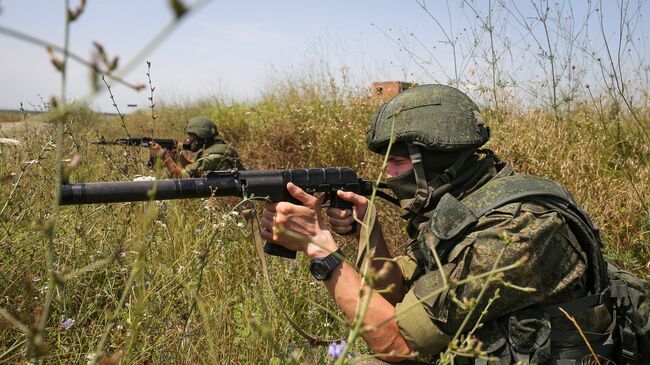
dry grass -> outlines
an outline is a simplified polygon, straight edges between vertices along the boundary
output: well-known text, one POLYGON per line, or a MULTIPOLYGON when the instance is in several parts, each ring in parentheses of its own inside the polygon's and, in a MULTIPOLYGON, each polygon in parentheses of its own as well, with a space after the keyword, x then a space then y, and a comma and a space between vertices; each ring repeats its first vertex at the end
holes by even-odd
MULTIPOLYGON (((106 263, 58 284, 47 326, 45 346, 27 349, 49 363, 83 363, 97 351, 103 333, 108 336, 102 352, 126 363, 285 363, 297 358, 309 363, 327 362, 323 349, 310 349, 281 318, 264 285, 247 231, 237 225, 242 219, 228 214, 236 199, 66 207, 61 210, 55 233, 56 269, 62 276, 91 264, 106 263), (76 322, 65 330, 60 323, 71 317, 76 322), (119 305, 122 294, 125 302, 121 310, 119 305)), ((601 117, 584 105, 559 124, 543 112, 487 115, 494 137, 488 146, 514 165, 517 171, 550 177, 566 185, 602 227, 608 253, 639 272, 650 259, 650 253, 643 243, 648 241, 648 214, 642 210, 649 205, 648 145, 632 133, 621 132, 618 140, 603 132, 601 117)), ((365 149, 365 131, 377 105, 375 101, 346 92, 296 83, 283 86, 260 102, 249 105, 212 100, 186 106, 168 106, 158 110, 159 118, 154 126, 157 136, 180 139, 186 119, 201 113, 216 119, 224 136, 237 148, 250 169, 338 166, 354 167, 366 178, 374 178, 381 161, 365 149)), ((0 209, 7 203, 0 217, 0 305, 29 328, 39 319, 47 283, 43 229, 47 228, 54 188, 54 147, 50 144, 53 128, 28 129, 15 137, 24 140, 22 147, 3 146, 0 155, 0 209)), ((100 147, 89 143, 98 136, 117 137, 124 135, 120 120, 81 109, 72 115, 65 139, 64 159, 79 154, 85 161, 72 173, 72 181, 117 181, 152 172, 146 168, 147 152, 136 148, 100 147)), ((310 280, 304 258, 295 262, 271 258, 272 272, 284 305, 308 331, 327 337, 339 337, 345 326, 314 303, 334 309, 324 290, 310 280)), ((6 321, 0 328, 0 362, 23 362, 27 360, 25 336, 6 321)), ((394 208, 381 207, 392 248, 405 244, 405 236, 394 208)), ((126 125, 132 135, 147 135, 152 128, 148 111, 127 116, 126 125)), ((352 353, 364 351, 363 343, 357 343, 352 353)))
MULTIPOLYGON (((602 126, 598 114, 584 104, 567 119, 556 127, 551 115, 541 112, 527 112, 522 115, 508 116, 500 123, 491 124, 494 136, 489 145, 505 159, 512 162, 517 171, 551 178, 566 186, 601 228, 606 252, 625 266, 641 272, 647 273, 650 256, 650 249, 646 244, 649 240, 650 216, 647 210, 650 204, 650 146, 642 137, 633 133, 623 133, 615 139, 611 130, 602 126)), ((650 118, 646 116, 644 123, 650 126, 650 118)))

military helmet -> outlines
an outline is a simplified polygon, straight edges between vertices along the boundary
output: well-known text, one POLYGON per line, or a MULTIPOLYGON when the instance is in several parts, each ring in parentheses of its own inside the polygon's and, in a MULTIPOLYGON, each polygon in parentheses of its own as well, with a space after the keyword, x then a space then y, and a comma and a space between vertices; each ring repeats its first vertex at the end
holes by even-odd
POLYGON ((187 134, 193 134, 200 138, 204 140, 208 140, 212 139, 218 135, 218 131, 217 127, 213 121, 209 118, 204 116, 200 116, 198 117, 194 117, 189 120, 185 130, 187 134))
POLYGON ((415 86, 398 94, 383 105, 375 116, 368 131, 366 140, 368 148, 374 152, 381 153, 388 144, 391 137, 391 130, 394 126, 394 142, 403 142, 421 146, 428 150, 439 151, 455 151, 471 147, 478 148, 489 140, 489 129, 484 124, 479 112, 478 106, 466 95, 454 87, 437 84, 415 86))

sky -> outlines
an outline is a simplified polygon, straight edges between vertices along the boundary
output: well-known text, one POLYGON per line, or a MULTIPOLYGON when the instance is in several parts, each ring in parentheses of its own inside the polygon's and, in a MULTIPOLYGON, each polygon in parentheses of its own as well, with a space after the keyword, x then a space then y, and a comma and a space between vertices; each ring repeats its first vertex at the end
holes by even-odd
MULTIPOLYGON (((155 88, 154 100, 181 103, 202 98, 215 97, 238 100, 255 100, 274 80, 304 76, 315 70, 327 70, 338 77, 345 71, 352 83, 364 85, 373 81, 396 80, 430 82, 445 78, 453 62, 444 33, 416 1, 363 0, 301 1, 296 0, 268 1, 212 1, 184 19, 170 36, 144 57, 124 78, 133 83, 148 83, 146 60, 151 61, 151 80, 155 88), (435 52, 436 62, 431 61, 431 52, 435 52), (404 52, 409 46, 413 52, 404 52)), ((84 13, 71 25, 70 50, 89 60, 95 42, 102 43, 109 56, 118 55, 122 66, 139 53, 174 17, 166 0, 89 0, 84 13)), ((45 50, 41 47, 0 34, 0 109, 18 109, 21 102, 26 110, 40 109, 50 96, 61 94, 61 76, 54 69, 45 50)), ((64 0, 0 0, 0 26, 18 31, 57 45, 62 45, 64 37, 64 0)), ((457 1, 427 1, 426 5, 448 31, 454 27, 461 33, 462 19, 468 20, 468 7, 460 8, 457 1)), ((66 98, 77 100, 85 98, 91 91, 88 70, 71 60, 69 68, 66 98)), ((149 90, 136 92, 109 80, 118 105, 125 112, 129 103, 142 108, 148 105, 149 90)), ((105 90, 88 100, 91 105, 102 111, 115 111, 105 90)), ((617 11, 614 1, 606 1, 608 21, 613 28, 617 11)), ((582 0, 572 2, 578 11, 592 3, 582 0)), ((648 25, 642 22, 640 32, 645 43, 648 25)), ((522 11, 529 11, 536 1, 522 5, 522 11)), ((479 9, 484 2, 471 2, 479 9)), ((644 47, 639 57, 648 56, 644 47)), ((79 1, 70 0, 73 9, 79 1)))

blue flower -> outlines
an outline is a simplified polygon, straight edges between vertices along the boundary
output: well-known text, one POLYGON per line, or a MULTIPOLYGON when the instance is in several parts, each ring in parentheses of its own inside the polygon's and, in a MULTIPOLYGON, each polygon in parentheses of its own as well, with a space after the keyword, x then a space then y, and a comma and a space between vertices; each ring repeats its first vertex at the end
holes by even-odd
POLYGON ((342 340, 340 344, 335 342, 331 343, 328 347, 328 355, 334 359, 338 359, 341 355, 346 346, 346 341, 342 340))
POLYGON ((60 324, 60 327, 64 329, 67 329, 75 323, 75 320, 72 318, 68 318, 60 324))

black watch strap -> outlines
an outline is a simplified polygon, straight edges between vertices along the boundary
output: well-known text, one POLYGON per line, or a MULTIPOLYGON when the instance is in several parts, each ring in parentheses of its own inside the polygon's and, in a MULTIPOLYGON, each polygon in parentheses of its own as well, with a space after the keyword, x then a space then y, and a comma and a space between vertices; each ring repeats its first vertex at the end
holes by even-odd
POLYGON ((338 250, 323 258, 313 259, 312 260, 309 268, 311 273, 316 279, 321 281, 328 280, 331 276, 332 272, 344 261, 343 251, 339 248, 338 250))

